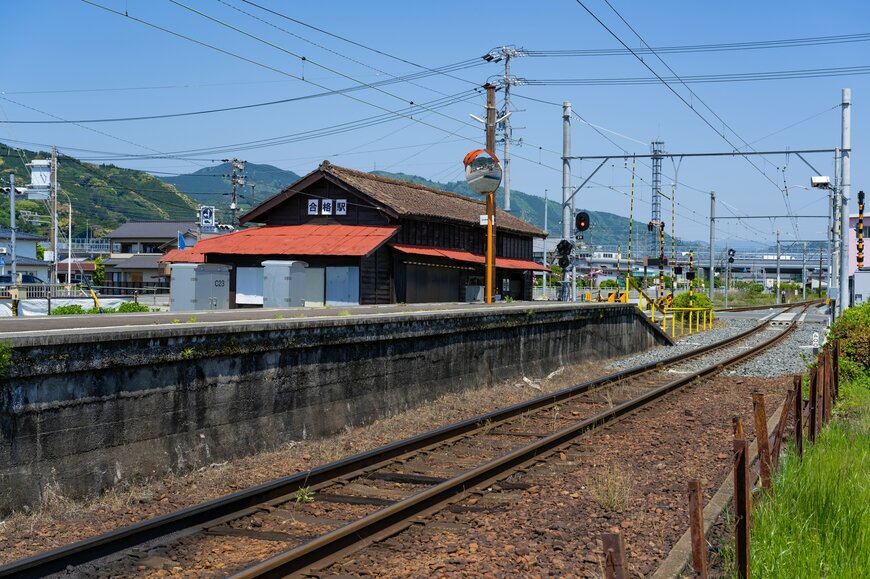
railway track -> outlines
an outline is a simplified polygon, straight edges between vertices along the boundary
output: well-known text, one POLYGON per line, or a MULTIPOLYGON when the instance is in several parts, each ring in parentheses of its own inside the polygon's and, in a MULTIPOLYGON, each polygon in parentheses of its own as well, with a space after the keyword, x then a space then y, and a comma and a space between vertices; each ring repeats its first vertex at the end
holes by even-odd
POLYGON ((762 305, 756 306, 744 306, 724 308, 717 308, 715 312, 736 312, 751 311, 773 309, 789 309, 806 305, 807 306, 820 305, 824 303, 825 299, 817 299, 803 302, 794 303, 762 305))
POLYGON ((0 567, 0 577, 48 575, 73 569, 77 576, 134 575, 139 561, 149 553, 173 553, 178 566, 185 567, 199 554, 208 553, 215 543, 231 537, 237 548, 220 556, 239 577, 280 577, 322 567, 365 544, 390 535, 464 497, 469 490, 501 481, 501 488, 523 488, 522 483, 504 483, 511 474, 546 457, 585 432, 626 415, 699 378, 713 374, 777 343, 795 327, 780 329, 772 339, 763 339, 769 324, 761 324, 736 336, 685 354, 610 375, 404 440, 183 510, 140 523, 0 567), (700 356, 710 357, 699 370, 700 356))

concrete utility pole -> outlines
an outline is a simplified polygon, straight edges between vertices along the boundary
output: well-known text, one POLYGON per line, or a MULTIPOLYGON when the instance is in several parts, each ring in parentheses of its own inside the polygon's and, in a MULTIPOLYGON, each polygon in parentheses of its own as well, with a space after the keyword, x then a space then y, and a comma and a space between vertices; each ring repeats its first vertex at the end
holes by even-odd
POLYGON ((802 266, 801 274, 802 286, 802 300, 806 302, 806 252, 807 246, 806 242, 803 243, 802 266))
POLYGON ((72 246, 72 208, 71 201, 67 195, 69 205, 68 226, 68 238, 67 236, 68 253, 67 262, 68 260, 67 269, 67 273, 66 282, 69 286, 71 283, 72 246))
POLYGON ((235 228, 237 224, 236 218, 238 209, 237 200, 237 187, 245 185, 245 177, 244 173, 246 164, 246 161, 237 159, 223 159, 223 162, 229 162, 232 166, 231 180, 232 184, 232 200, 230 205, 231 215, 231 225, 235 228))
MULTIPOLYGON (((571 240, 571 218, 569 200, 571 193, 570 181, 571 167, 570 156, 571 158, 571 103, 568 101, 563 101, 563 148, 562 171, 562 239, 571 240)), ((562 301, 567 301, 569 296, 568 291, 569 277, 568 268, 563 268, 562 275, 562 280, 561 297, 562 301)))
POLYGON ((512 81, 510 74, 510 61, 514 51, 510 49, 503 49, 504 59, 504 105, 503 125, 504 129, 503 154, 503 160, 502 164, 503 170, 504 206, 505 211, 511 211, 510 196, 511 191, 510 186, 510 145, 512 137, 510 115, 510 89, 512 81))
POLYGON ((17 259, 16 244, 16 234, 17 230, 16 223, 16 214, 15 203, 16 199, 15 184, 15 176, 13 172, 9 174, 10 195, 9 199, 10 203, 10 250, 11 256, 10 271, 13 283, 16 281, 16 263, 17 259))
POLYGON ((58 262, 57 247, 58 232, 57 213, 58 183, 58 166, 57 147, 52 147, 51 200, 50 204, 51 210, 51 224, 50 243, 52 250, 52 256, 49 280, 51 284, 57 284, 57 266, 58 262))
POLYGON ((712 303, 714 296, 715 242, 715 191, 711 191, 710 196, 711 201, 710 212, 710 220, 709 263, 709 297, 712 303))
POLYGON ((780 249, 780 232, 778 229, 776 232, 776 284, 775 282, 776 290, 775 289, 776 297, 776 305, 781 303, 780 295, 781 297, 781 291, 780 287, 781 283, 780 278, 780 258, 781 254, 780 249))
POLYGON ((851 146, 851 88, 843 88, 842 93, 842 104, 841 163, 842 167, 841 172, 842 185, 841 190, 841 222, 840 226, 841 236, 840 249, 839 310, 841 314, 849 307, 849 289, 848 285, 849 267, 848 233, 849 227, 849 205, 851 182, 850 166, 851 146))
MULTIPOLYGON (((548 189, 545 188, 544 201, 544 216, 543 227, 544 231, 548 231, 548 189)), ((548 254, 547 249, 547 238, 543 238, 543 255, 542 264, 544 267, 548 267, 547 258, 548 254)), ((543 287, 545 296, 547 296, 548 280, 548 275, 546 269, 543 273, 543 287)))
POLYGON ((840 197, 839 193, 841 185, 840 172, 840 149, 836 147, 834 158, 834 182, 833 187, 828 189, 829 193, 831 214, 829 221, 831 243, 829 248, 828 287, 827 295, 837 304, 839 298, 838 284, 839 282, 839 238, 840 216, 839 209, 840 197))

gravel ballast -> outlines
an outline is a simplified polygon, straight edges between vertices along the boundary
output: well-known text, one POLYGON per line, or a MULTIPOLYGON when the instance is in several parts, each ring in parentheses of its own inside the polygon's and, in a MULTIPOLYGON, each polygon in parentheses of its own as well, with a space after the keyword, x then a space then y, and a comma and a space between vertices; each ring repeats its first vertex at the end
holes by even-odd
POLYGON ((726 375, 767 378, 790 374, 804 373, 812 358, 813 334, 817 332, 822 342, 826 327, 825 323, 811 322, 803 322, 781 343, 761 354, 736 367, 732 370, 726 371, 726 375))

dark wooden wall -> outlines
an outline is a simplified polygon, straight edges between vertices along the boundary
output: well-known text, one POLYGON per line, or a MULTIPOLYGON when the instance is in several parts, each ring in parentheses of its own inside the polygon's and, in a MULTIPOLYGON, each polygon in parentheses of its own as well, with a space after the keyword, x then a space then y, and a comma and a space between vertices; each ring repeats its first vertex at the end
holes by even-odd
POLYGON ((360 304, 384 304, 395 303, 396 299, 393 284, 392 258, 388 246, 383 246, 370 256, 362 258, 360 266, 360 304))
MULTIPOLYGON (((428 246, 468 251, 480 255, 485 254, 486 248, 486 233, 484 227, 411 219, 400 219, 401 229, 394 239, 396 243, 423 246, 428 246)), ((496 255, 500 257, 531 260, 533 256, 532 251, 532 241, 531 237, 496 231, 496 255)))
POLYGON ((390 225, 390 220, 388 216, 374 207, 370 202, 337 185, 325 179, 321 179, 306 189, 305 193, 296 194, 273 208, 267 215, 267 225, 329 224, 352 225, 390 225), (307 203, 312 197, 316 199, 346 199, 348 203, 347 214, 343 216, 331 215, 308 215, 307 208, 307 203))

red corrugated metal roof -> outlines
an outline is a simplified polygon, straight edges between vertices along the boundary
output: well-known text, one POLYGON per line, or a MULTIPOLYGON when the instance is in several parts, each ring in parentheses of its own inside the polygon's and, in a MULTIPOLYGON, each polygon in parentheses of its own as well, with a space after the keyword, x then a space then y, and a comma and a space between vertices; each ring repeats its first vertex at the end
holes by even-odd
POLYGON ((194 249, 172 249, 160 258, 160 263, 205 263, 205 256, 194 249))
MULTIPOLYGON (((433 247, 423 247, 399 244, 390 244, 390 247, 402 253, 414 255, 420 255, 445 258, 456 261, 485 265, 485 256, 474 254, 470 252, 459 250, 445 249, 433 247)), ((496 268, 506 269, 544 271, 550 271, 549 269, 535 262, 526 260, 502 258, 496 258, 496 268)))
POLYGON ((304 224, 292 226, 266 226, 241 230, 236 232, 198 241, 194 250, 201 254, 249 255, 345 256, 366 256, 378 248, 397 232, 398 226, 365 226, 304 224))

